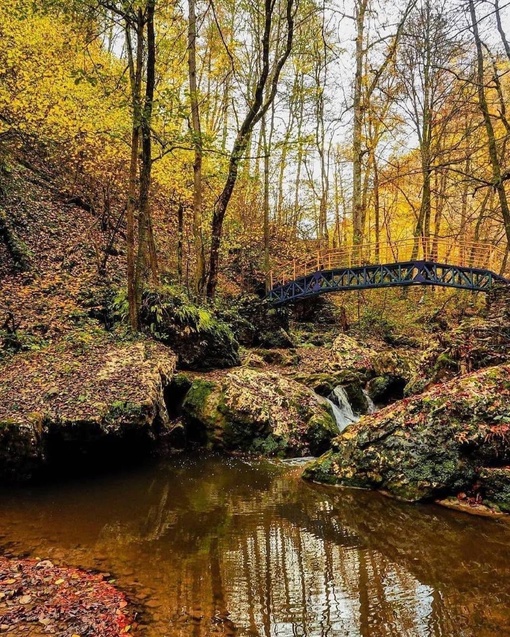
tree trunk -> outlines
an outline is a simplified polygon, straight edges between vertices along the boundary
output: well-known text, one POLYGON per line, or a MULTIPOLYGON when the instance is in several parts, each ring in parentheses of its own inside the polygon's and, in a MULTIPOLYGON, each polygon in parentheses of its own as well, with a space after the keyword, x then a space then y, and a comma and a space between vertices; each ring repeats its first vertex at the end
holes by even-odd
POLYGON ((362 205, 362 163, 363 159, 362 142, 362 128, 364 119, 362 93, 363 81, 365 16, 369 0, 359 0, 356 9, 355 71, 353 105, 353 174, 352 178, 353 182, 352 206, 353 244, 361 244, 363 240, 364 229, 362 223, 363 214, 362 205))
MULTIPOLYGON (((298 226, 300 219, 300 209, 299 202, 304 152, 302 138, 304 122, 304 98, 300 99, 299 111, 297 121, 297 146, 296 169, 294 200, 293 229, 294 229, 294 239, 297 239, 298 230, 298 226)), ((302 75, 301 88, 301 94, 303 94, 304 84, 304 78, 302 75)))
POLYGON ((503 44, 505 49, 506 55, 510 61, 510 46, 508 41, 504 30, 502 24, 499 4, 499 0, 495 0, 495 11, 497 27, 503 44))
POLYGON ((184 219, 184 207, 182 203, 179 203, 177 212, 178 228, 177 260, 177 264, 178 280, 180 284, 182 284, 183 278, 183 241, 184 219))
POLYGON ((289 148, 289 143, 295 122, 294 107, 294 102, 298 93, 299 74, 296 73, 289 101, 289 118, 285 130, 282 146, 281 155, 279 163, 279 170, 276 214, 277 222, 280 224, 286 223, 289 219, 283 217, 284 197, 284 183, 285 173, 287 166, 287 160, 289 148))
POLYGON ((270 59, 271 37, 274 5, 272 0, 265 0, 265 17, 264 32, 262 40, 262 56, 263 62, 253 99, 248 112, 238 132, 230 155, 227 178, 223 189, 214 206, 211 230, 211 242, 207 288, 207 295, 211 300, 215 296, 218 280, 219 259, 224 218, 236 183, 240 164, 249 142, 254 126, 258 123, 268 110, 275 98, 281 71, 292 49, 294 27, 293 6, 294 0, 287 0, 286 7, 287 37, 284 51, 276 63, 271 82, 271 86, 268 98, 264 101, 265 88, 270 74, 270 59))
POLYGON ((269 155, 270 151, 266 127, 266 117, 264 116, 261 123, 262 145, 264 157, 263 161, 264 169, 263 173, 264 177, 263 188, 263 224, 264 246, 264 268, 266 292, 269 291, 270 285, 269 279, 270 263, 270 239, 269 216, 270 212, 269 199, 269 155))
POLYGON ((127 23, 126 28, 126 40, 130 78, 132 117, 131 142, 128 197, 126 214, 127 220, 127 279, 129 314, 129 321, 131 329, 136 332, 139 328, 139 308, 136 298, 135 273, 135 211, 137 207, 138 167, 138 156, 140 141, 141 113, 141 95, 143 60, 143 34, 138 28, 135 32, 136 42, 136 54, 133 48, 132 33, 131 28, 127 23))
MULTIPOLYGON (((150 273, 153 283, 157 283, 157 265, 155 244, 150 213, 149 200, 151 181, 152 159, 152 134, 151 127, 155 82, 155 41, 154 20, 155 0, 147 0, 147 48, 146 83, 145 97, 141 123, 142 149, 141 160, 139 208, 138 249, 137 254, 135 276, 135 295, 138 309, 140 307, 144 288, 150 273)), ((139 17, 138 28, 143 31, 144 16, 139 9, 139 17)))
POLYGON ((196 62, 196 40, 197 36, 195 0, 188 0, 189 13, 188 40, 188 62, 191 112, 191 124, 194 152, 193 173, 194 177, 193 194, 193 234, 195 258, 196 262, 194 276, 194 292, 199 299, 202 295, 205 276, 205 258, 203 241, 202 216, 202 170, 203 152, 201 126, 196 75, 197 71, 196 62))
POLYGON ((510 249, 510 210, 502 176, 501 166, 499 160, 496 140, 493 126, 485 94, 484 83, 484 65, 482 45, 479 34, 476 13, 474 4, 474 0, 468 0, 471 19, 471 24, 476 46, 477 56, 477 86, 479 107, 483 116, 487 136, 489 156, 492 170, 493 187, 498 195, 503 223, 507 242, 507 248, 510 249))
POLYGON ((423 101, 421 111, 421 129, 418 133, 420 146, 420 153, 422 180, 422 193, 419 213, 414 234, 415 238, 411 260, 417 259, 420 242, 422 246, 424 259, 428 259, 429 247, 431 207, 431 187, 432 169, 431 152, 432 130, 431 77, 432 54, 431 49, 433 45, 431 38, 431 3, 427 1, 425 5, 425 28, 424 41, 426 45, 425 56, 423 63, 423 101))
POLYGON ((373 172, 373 180, 374 202, 374 216, 375 238, 375 259, 376 263, 380 263, 380 237, 381 233, 380 222, 380 201, 379 178, 379 169, 375 152, 372 154, 373 172))
POLYGON ((373 94, 388 66, 395 55, 398 43, 402 35, 405 24, 417 0, 408 0, 400 19, 396 31, 379 67, 375 70, 370 69, 373 74, 372 79, 365 88, 365 95, 363 95, 364 85, 364 67, 369 46, 365 42, 365 20, 370 4, 370 0, 357 0, 355 20, 356 26, 355 51, 355 70, 353 104, 353 134, 352 141, 353 163, 352 176, 353 185, 352 206, 353 242, 356 245, 362 244, 364 238, 366 210, 364 210, 362 181, 363 165, 363 158, 366 151, 362 148, 363 142, 363 127, 373 94))

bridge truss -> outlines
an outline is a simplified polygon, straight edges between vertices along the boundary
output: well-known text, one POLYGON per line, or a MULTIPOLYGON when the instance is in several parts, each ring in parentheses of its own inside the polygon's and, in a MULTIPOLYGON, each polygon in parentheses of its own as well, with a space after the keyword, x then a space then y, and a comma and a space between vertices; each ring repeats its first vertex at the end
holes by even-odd
POLYGON ((303 263, 294 262, 287 264, 279 273, 271 272, 271 286, 267 297, 274 306, 281 306, 295 301, 329 292, 390 287, 403 287, 417 285, 430 285, 486 292, 496 283, 510 283, 504 276, 507 260, 504 251, 491 245, 482 243, 461 245, 436 241, 431 251, 413 242, 379 245, 377 251, 372 251, 370 246, 350 246, 341 250, 318 252, 313 259, 303 263), (393 257, 394 261, 380 262, 381 257, 393 257), (423 257, 416 259, 416 253, 423 257), (409 255, 414 258, 404 259, 409 255))

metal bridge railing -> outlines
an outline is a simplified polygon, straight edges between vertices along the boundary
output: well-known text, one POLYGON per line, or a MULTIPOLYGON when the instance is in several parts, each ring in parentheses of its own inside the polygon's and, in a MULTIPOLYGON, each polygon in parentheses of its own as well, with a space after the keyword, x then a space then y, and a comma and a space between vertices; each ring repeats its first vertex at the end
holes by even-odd
POLYGON ((270 286, 280 285, 319 270, 399 263, 419 260, 472 268, 489 270, 497 274, 508 275, 510 266, 507 262, 508 253, 503 249, 487 242, 457 242, 452 239, 421 239, 417 238, 395 241, 343 246, 337 249, 318 250, 314 255, 302 260, 296 259, 270 271, 270 286))

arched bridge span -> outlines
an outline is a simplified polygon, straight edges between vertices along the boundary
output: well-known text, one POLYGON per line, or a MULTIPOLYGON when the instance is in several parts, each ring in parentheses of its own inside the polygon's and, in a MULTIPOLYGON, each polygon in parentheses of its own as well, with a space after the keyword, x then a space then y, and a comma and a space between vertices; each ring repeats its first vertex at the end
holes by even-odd
POLYGON ((270 273, 270 290, 267 297, 274 306, 280 306, 328 292, 420 285, 431 285, 486 292, 496 283, 510 283, 507 277, 507 255, 504 250, 487 243, 458 243, 448 240, 421 242, 413 240, 379 244, 372 244, 361 246, 346 246, 339 250, 321 250, 306 262, 293 261, 270 273))

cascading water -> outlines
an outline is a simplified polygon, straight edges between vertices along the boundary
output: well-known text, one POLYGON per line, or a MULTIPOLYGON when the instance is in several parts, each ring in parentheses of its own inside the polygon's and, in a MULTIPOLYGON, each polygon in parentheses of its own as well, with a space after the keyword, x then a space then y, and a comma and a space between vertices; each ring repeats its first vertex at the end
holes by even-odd
MULTIPOLYGON (((332 409, 339 431, 340 433, 349 425, 356 422, 360 419, 361 415, 354 412, 351 405, 345 388, 339 385, 333 391, 326 399, 332 409)), ((372 400, 365 390, 363 390, 367 403, 367 413, 373 413, 376 411, 376 407, 372 400)))
POLYGON ((377 407, 368 393, 365 389, 362 389, 363 393, 366 399, 368 407, 367 410, 367 414, 371 414, 377 411, 377 407))
POLYGON ((326 400, 327 400, 332 408, 333 412, 339 431, 342 432, 348 425, 358 421, 360 417, 355 415, 350 404, 346 391, 342 386, 337 386, 326 400))

